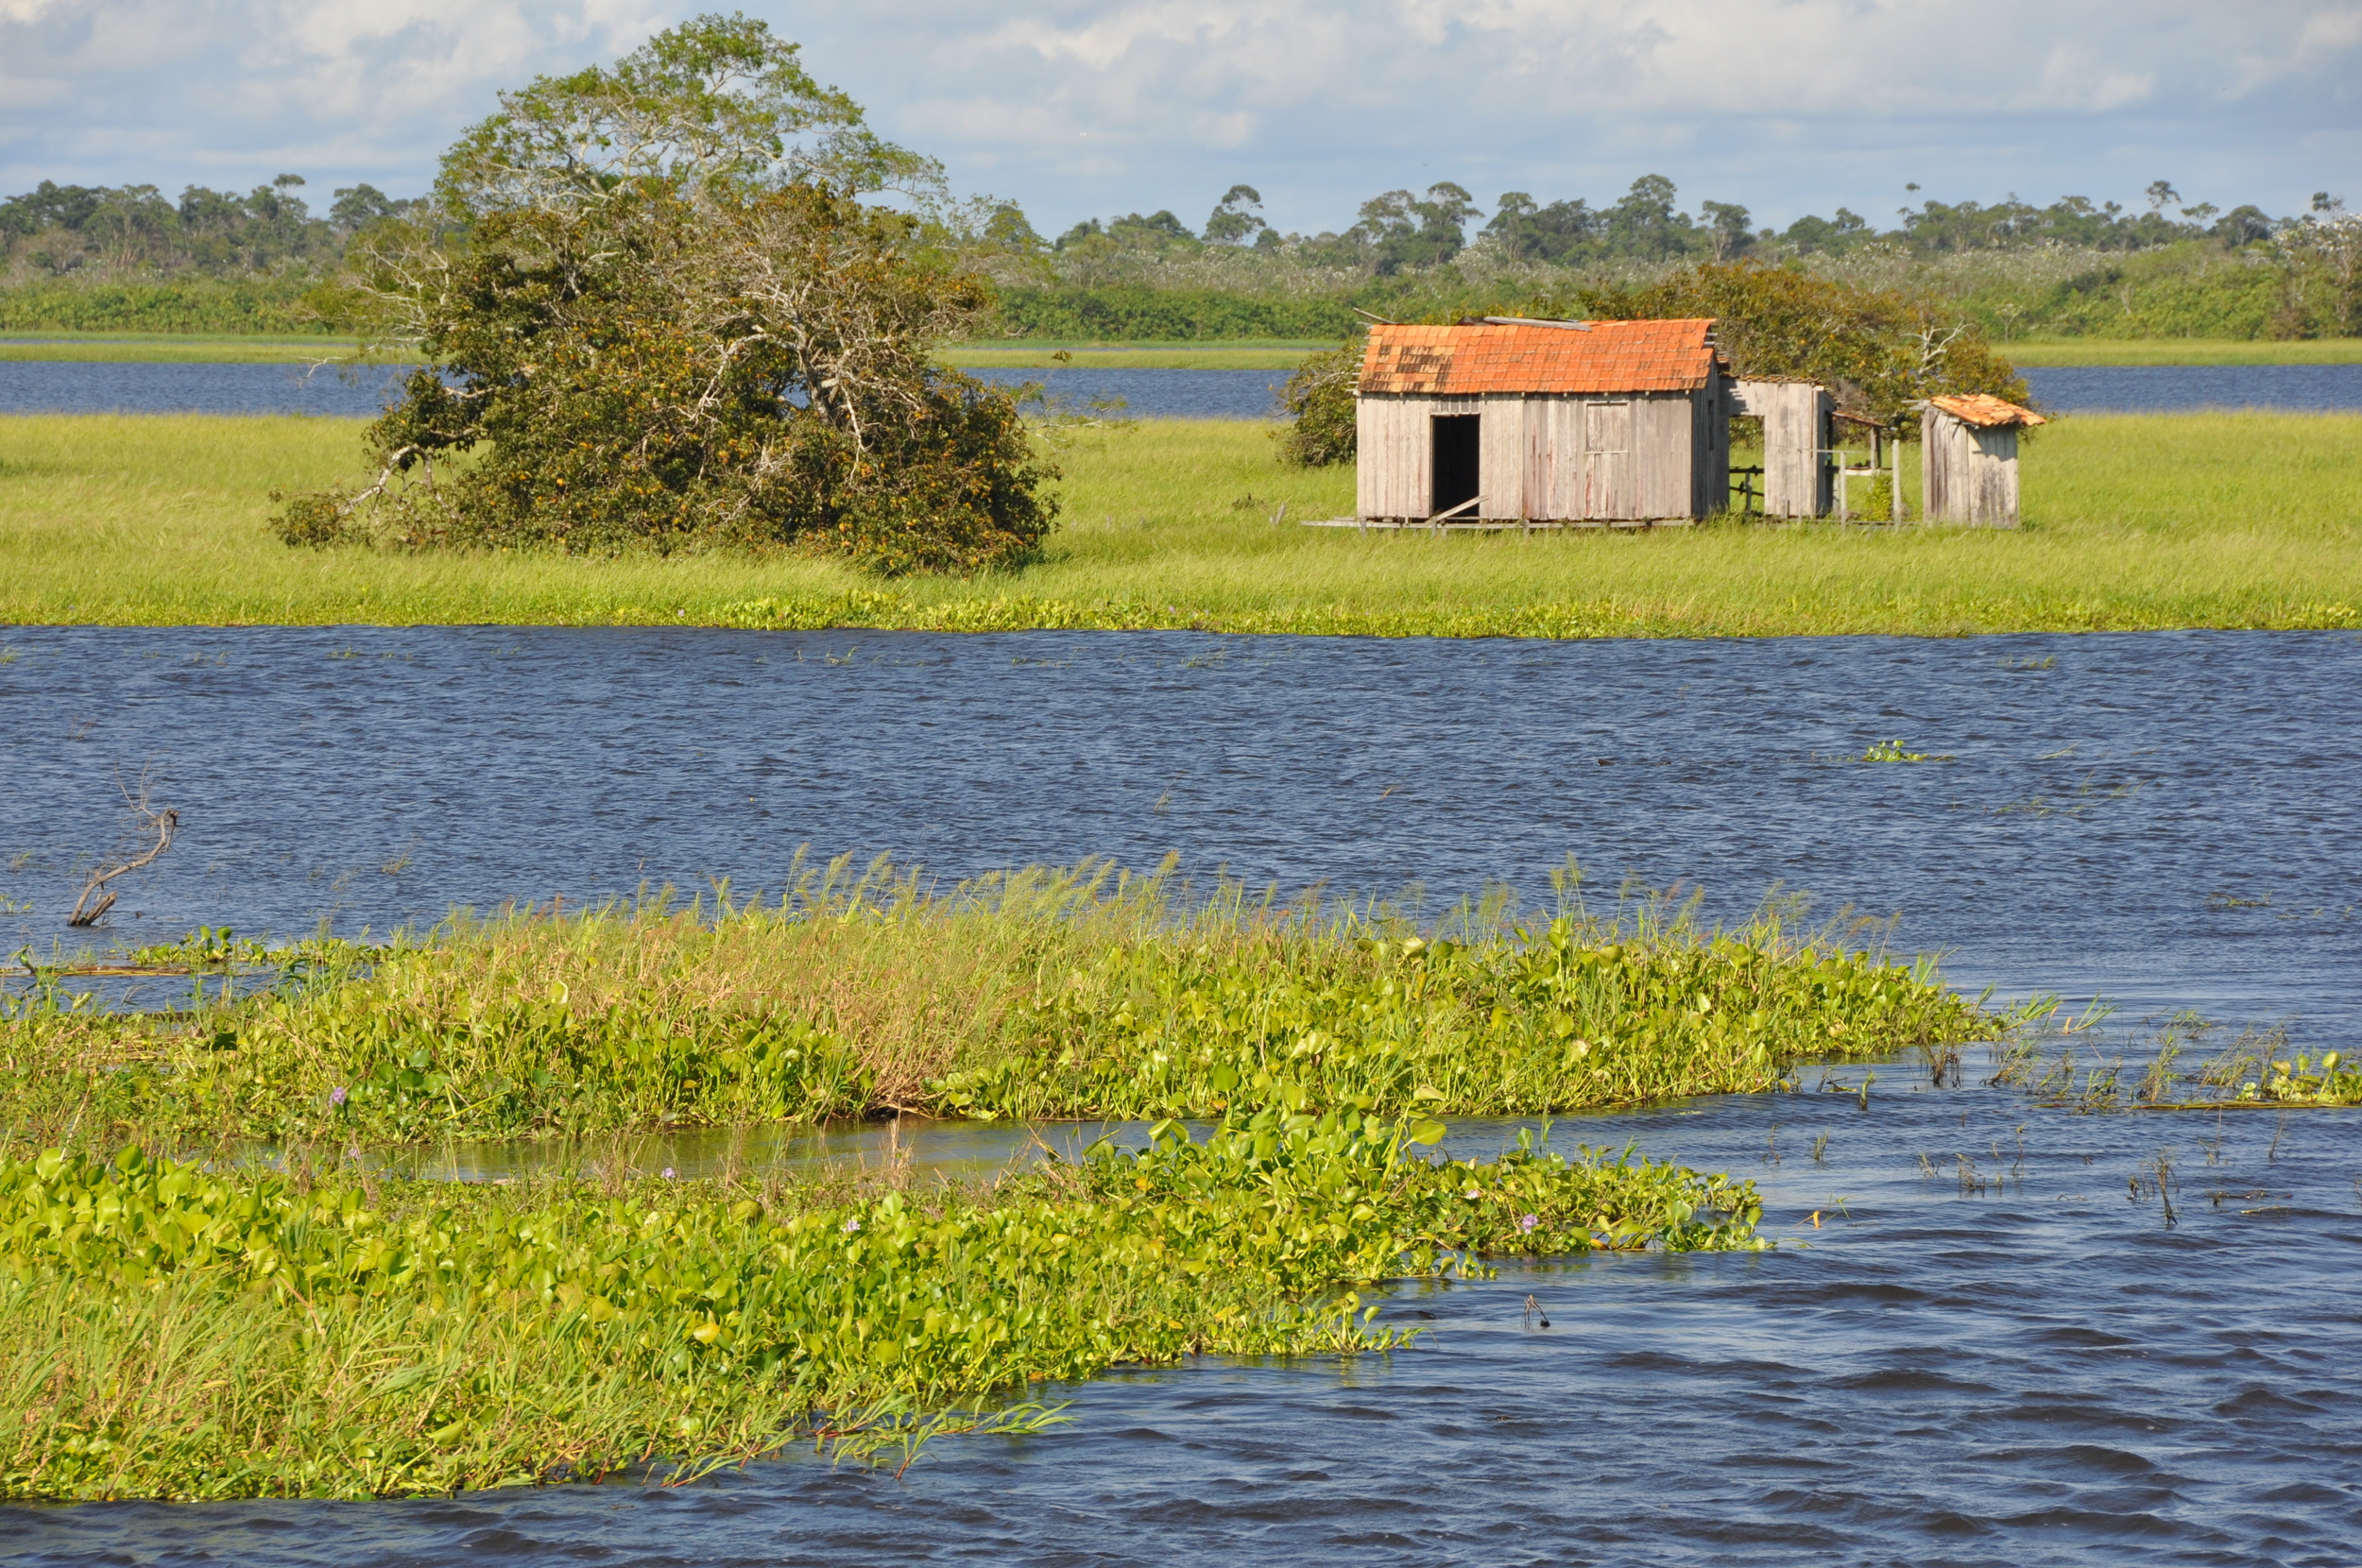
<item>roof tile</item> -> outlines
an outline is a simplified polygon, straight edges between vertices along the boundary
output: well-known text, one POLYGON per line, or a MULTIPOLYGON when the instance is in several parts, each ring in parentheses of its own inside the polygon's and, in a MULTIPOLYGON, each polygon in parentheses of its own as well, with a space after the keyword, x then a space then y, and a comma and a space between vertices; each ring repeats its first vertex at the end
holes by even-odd
POLYGON ((1690 390, 1704 384, 1716 358, 1709 319, 1594 322, 1587 331, 1544 326, 1499 325, 1445 326, 1375 326, 1370 332, 1360 385, 1362 392, 1423 395, 1620 393, 1690 390))
POLYGON ((1991 428, 2019 425, 2039 426, 2048 422, 2044 417, 2030 410, 1987 394, 1962 394, 1932 397, 1928 401, 1929 404, 1973 426, 1991 428))

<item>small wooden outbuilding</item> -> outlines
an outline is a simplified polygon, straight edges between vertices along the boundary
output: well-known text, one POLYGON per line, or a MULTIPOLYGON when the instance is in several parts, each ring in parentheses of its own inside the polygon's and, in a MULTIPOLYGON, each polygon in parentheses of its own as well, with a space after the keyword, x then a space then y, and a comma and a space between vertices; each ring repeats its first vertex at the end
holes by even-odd
POLYGON ((1924 408, 1922 454, 1924 512, 1926 520, 2013 528, 2019 523, 2018 431, 2048 422, 2037 413, 1987 394, 1938 396, 1928 400, 1924 408))
POLYGON ((1727 366, 1715 347, 1710 319, 1555 323, 1492 318, 1463 326, 1378 325, 1371 330, 1357 394, 1358 519, 1363 523, 1625 524, 1701 518, 1725 509, 1729 483, 1727 366))

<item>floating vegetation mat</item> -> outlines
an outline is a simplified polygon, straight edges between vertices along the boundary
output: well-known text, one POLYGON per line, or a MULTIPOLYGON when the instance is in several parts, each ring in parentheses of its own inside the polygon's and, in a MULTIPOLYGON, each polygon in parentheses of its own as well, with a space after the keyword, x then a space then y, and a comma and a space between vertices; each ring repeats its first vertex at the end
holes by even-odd
POLYGON ((1496 1162, 1445 1161, 1441 1116, 1524 1115, 1777 1086, 1804 1061, 1957 1053, 2008 1022, 1875 947, 1876 923, 1807 926, 1777 905, 1739 930, 1705 929, 1686 906, 1644 897, 1595 914, 1570 867, 1550 912, 1528 915, 1502 895, 1425 923, 1397 909, 1207 892, 1095 863, 937 887, 886 865, 800 869, 784 898, 508 912, 369 947, 326 940, 270 949, 223 931, 82 963, 29 963, 0 1017, 0 1493, 20 1498, 417 1493, 644 1471, 686 1478, 801 1440, 905 1461, 933 1435, 1040 1426, 1043 1385, 1195 1354, 1356 1353, 1404 1342, 1362 1300, 1371 1282, 1481 1270, 1483 1256, 1752 1247, 1759 1204, 1749 1184, 1586 1150, 1562 1158, 1526 1135, 1496 1162), (549 1139, 905 1113, 972 1118, 1153 1119, 1148 1147, 1019 1162, 988 1184, 914 1185, 907 1168, 793 1183, 548 1176, 512 1186, 387 1180, 375 1174, 389 1145, 452 1138, 549 1139), (186 988, 165 1012, 94 1000, 97 982, 186 988), (280 1170, 163 1157, 252 1146, 277 1147, 280 1170))
MULTIPOLYGON (((102 1011, 69 992, 64 965, 21 986, 0 1029, 0 1114, 18 1144, 140 1142, 166 1151, 263 1139, 284 1145, 558 1136, 910 1113, 979 1118, 1214 1116, 1242 1109, 1469 1116, 1530 1115, 1774 1087, 1803 1061, 1944 1052, 2002 1034, 2006 1020, 1943 987, 1932 968, 1849 944, 1879 924, 1806 926, 1776 905, 1738 930, 1703 929, 1687 907, 1644 898, 1595 914, 1568 871, 1555 910, 1530 917, 1500 897, 1424 925, 1384 906, 1258 899, 1228 884, 1207 894, 1101 865, 1012 873, 941 890, 881 864, 863 874, 843 863, 803 872, 775 903, 625 907, 463 919, 377 949, 317 941, 273 955, 205 932, 181 955, 192 977, 186 1004, 166 1014, 102 1011), (275 960, 282 966, 242 992, 231 971, 275 960)), ((143 949, 126 963, 165 964, 174 949, 143 949)))
POLYGON ((926 1440, 950 1432, 1032 1430, 1058 1418, 1029 1388, 1204 1353, 1252 1355, 1380 1351, 1407 1342, 1359 1294, 1371 1280, 1483 1272, 1480 1254, 1752 1248, 1759 1205, 1751 1185, 1585 1151, 1570 1161, 1524 1139, 1495 1163, 1446 1162, 1422 1151, 1443 1130, 1344 1111, 1315 1116, 1273 1109, 1227 1117, 1203 1143, 1167 1123, 1141 1150, 1107 1147, 978 1188, 550 1183, 510 1188, 202 1169, 126 1151, 109 1163, 59 1150, 0 1163, 0 1494, 18 1499, 418 1494, 645 1472, 677 1482, 804 1440, 907 1463, 926 1440))

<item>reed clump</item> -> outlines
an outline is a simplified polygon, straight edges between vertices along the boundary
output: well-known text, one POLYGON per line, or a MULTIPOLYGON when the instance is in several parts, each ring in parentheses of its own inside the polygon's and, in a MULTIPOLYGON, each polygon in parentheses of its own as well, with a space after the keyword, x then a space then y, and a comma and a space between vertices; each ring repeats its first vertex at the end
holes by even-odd
POLYGON ((1024 1401, 1029 1386, 1195 1354, 1382 1351, 1410 1337, 1376 1320, 1355 1287, 1376 1279, 1482 1271, 1477 1254, 1752 1248, 1759 1205, 1751 1185, 1585 1152, 1571 1161, 1524 1140, 1493 1163, 1430 1161, 1417 1147, 1441 1130, 1387 1122, 1353 1109, 1315 1117, 1275 1109, 1227 1119, 1202 1143, 1168 1126, 1143 1150, 1095 1149, 1080 1163, 1006 1177, 991 1188, 865 1191, 650 1181, 615 1193, 564 1182, 510 1189, 209 1170, 125 1151, 110 1162, 54 1150, 0 1163, 0 1494, 14 1499, 417 1494, 644 1472, 683 1479, 807 1439, 857 1454, 915 1446, 947 1431, 1038 1429, 1055 1411, 1024 1401))
POLYGON ((2054 1034, 2030 1030, 2019 1032, 1998 1053, 1991 1083, 2018 1089, 2046 1105, 2094 1112, 2334 1108, 2362 1105, 2362 1065, 2334 1049, 2317 1055, 2293 1046, 2285 1024, 2246 1029, 2209 1057, 2184 1064, 2189 1048, 2218 1033, 2217 1024, 2187 1014, 2168 1021, 2148 1041, 2114 1044, 2085 1040, 2080 1054, 2073 1036, 2088 1026, 2071 1024, 2054 1034), (2136 1063, 2137 1082, 2127 1082, 2128 1060, 2136 1063))
POLYGON ((1526 1115, 1775 1086, 1802 1059, 1880 1057, 1998 1036, 2004 1021, 1943 987, 1931 968, 1846 947, 1842 928, 1805 928, 1791 911, 1770 906, 1742 930, 1707 929, 1686 909, 1642 900, 1595 914, 1568 878, 1554 911, 1529 918, 1500 900, 1423 928, 1398 909, 1253 897, 1235 884, 1197 895, 1164 873, 1133 877, 1103 862, 990 876, 943 891, 882 863, 860 874, 842 861, 804 872, 776 903, 642 904, 453 922, 379 950, 306 948, 271 991, 161 1014, 111 1014, 29 997, 0 1029, 0 1112, 19 1142, 143 1138, 179 1149, 256 1139, 333 1143, 553 1135, 907 1113, 983 1118, 1206 1116, 1275 1104, 1317 1112, 1353 1104, 1379 1114, 1526 1115))

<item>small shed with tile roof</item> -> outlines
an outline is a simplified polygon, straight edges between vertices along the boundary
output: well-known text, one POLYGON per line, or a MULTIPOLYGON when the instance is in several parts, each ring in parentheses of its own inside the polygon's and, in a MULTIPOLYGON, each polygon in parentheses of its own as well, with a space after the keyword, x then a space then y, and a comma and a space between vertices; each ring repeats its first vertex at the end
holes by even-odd
POLYGON ((1557 323, 1489 318, 1461 326, 1377 325, 1371 331, 1357 393, 1358 518, 1366 522, 1632 523, 1701 518, 1725 509, 1729 484, 1729 375, 1707 319, 1557 323))
POLYGON ((1922 456, 1924 509, 1926 520, 2013 528, 2019 523, 2018 445, 2020 429, 2047 423, 2042 415, 1986 393, 1931 397, 1924 406, 1922 456))

